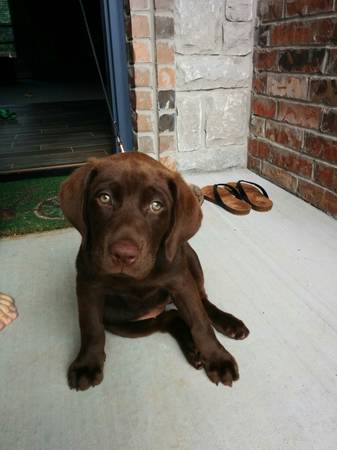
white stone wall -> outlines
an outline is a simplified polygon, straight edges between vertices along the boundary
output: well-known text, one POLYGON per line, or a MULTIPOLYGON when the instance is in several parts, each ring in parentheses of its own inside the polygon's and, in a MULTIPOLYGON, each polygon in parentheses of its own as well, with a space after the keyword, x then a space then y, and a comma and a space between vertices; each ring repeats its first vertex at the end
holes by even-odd
POLYGON ((175 39, 177 76, 176 95, 177 121, 177 161, 179 170, 218 170, 228 167, 246 165, 246 160, 252 67, 253 36, 255 9, 253 0, 175 0, 175 39))

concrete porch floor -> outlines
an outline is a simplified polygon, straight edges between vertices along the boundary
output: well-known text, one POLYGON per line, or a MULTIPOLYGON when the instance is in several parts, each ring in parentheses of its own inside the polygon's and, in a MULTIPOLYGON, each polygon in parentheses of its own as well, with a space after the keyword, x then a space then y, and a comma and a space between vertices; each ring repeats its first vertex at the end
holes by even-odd
POLYGON ((107 334, 105 378, 101 385, 84 393, 70 391, 66 383, 66 369, 78 350, 79 340, 74 284, 75 280, 74 261, 79 242, 77 231, 67 230, 0 241, 0 289, 15 297, 20 317, 0 335, 0 450, 84 450, 96 448, 103 450, 244 450, 336 450, 337 443, 337 222, 302 201, 246 170, 233 170, 221 173, 186 176, 189 181, 202 185, 245 178, 262 183, 274 201, 274 209, 268 213, 251 212, 248 216, 237 217, 205 201, 203 227, 191 242, 202 261, 210 300, 245 321, 252 333, 246 341, 237 342, 218 336, 239 362, 241 379, 231 389, 211 384, 204 373, 188 366, 171 336, 157 334, 144 339, 130 340, 107 334))

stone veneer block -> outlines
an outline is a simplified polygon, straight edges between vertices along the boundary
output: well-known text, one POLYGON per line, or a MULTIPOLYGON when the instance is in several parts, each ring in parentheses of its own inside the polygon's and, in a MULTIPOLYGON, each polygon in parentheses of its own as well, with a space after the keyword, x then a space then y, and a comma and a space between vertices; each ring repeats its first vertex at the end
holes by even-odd
POLYGON ((224 14, 224 0, 176 0, 175 5, 175 20, 176 32, 175 36, 176 52, 184 54, 219 54, 222 47, 222 32, 221 27, 224 14))
POLYGON ((229 55, 246 55, 252 52, 253 44, 252 46, 253 38, 253 22, 234 22, 226 21, 223 25, 224 54, 229 55))
POLYGON ((253 0, 226 0, 226 18, 231 21, 247 21, 252 20, 253 6, 253 0))
POLYGON ((177 55, 176 59, 177 69, 177 90, 196 90, 220 88, 226 88, 249 87, 251 75, 251 59, 249 55, 244 57, 232 56, 185 56, 177 55))
POLYGON ((246 156, 247 144, 241 145, 234 145, 223 148, 205 150, 205 149, 193 152, 193 154, 186 152, 177 152, 177 163, 179 171, 187 171, 191 170, 202 171, 213 171, 233 167, 246 167, 247 154, 246 156))
POLYGON ((200 149, 202 148, 203 141, 202 126, 202 104, 201 97, 193 93, 192 94, 184 93, 177 93, 177 97, 176 100, 178 113, 177 118, 178 148, 180 152, 188 152, 200 149))
POLYGON ((205 115, 206 125, 206 146, 212 148, 218 148, 222 146, 226 146, 236 144, 242 144, 246 141, 248 130, 249 100, 249 94, 248 90, 227 90, 214 92, 207 94, 205 115))

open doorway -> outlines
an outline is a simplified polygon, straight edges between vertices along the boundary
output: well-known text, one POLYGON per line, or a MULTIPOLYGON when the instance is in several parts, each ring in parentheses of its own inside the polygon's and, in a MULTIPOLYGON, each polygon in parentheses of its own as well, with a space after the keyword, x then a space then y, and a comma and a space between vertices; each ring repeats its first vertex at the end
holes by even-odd
MULTIPOLYGON (((6 108, 12 117, 1 121, 0 146, 0 173, 8 173, 48 168, 73 166, 82 163, 90 156, 102 156, 112 152, 115 142, 108 110, 90 46, 78 0, 59 0, 55 2, 47 2, 43 0, 1 0, 3 9, 7 4, 9 12, 7 27, 11 27, 13 37, 12 48, 9 56, 11 60, 0 87, 0 108, 6 108)), ((88 19, 99 62, 105 78, 106 73, 101 1, 82 0, 88 19)), ((3 50, 1 61, 5 64, 6 54, 3 50)))

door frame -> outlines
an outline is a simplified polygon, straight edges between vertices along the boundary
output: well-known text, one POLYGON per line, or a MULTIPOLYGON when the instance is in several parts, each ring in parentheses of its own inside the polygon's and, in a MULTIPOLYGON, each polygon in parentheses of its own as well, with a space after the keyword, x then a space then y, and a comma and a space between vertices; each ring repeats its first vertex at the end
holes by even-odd
POLYGON ((126 39, 124 19, 124 4, 123 0, 101 0, 102 10, 102 17, 105 45, 106 62, 108 86, 113 114, 115 119, 121 140, 126 151, 133 151, 133 140, 131 110, 129 91, 128 63, 126 47, 126 39))

